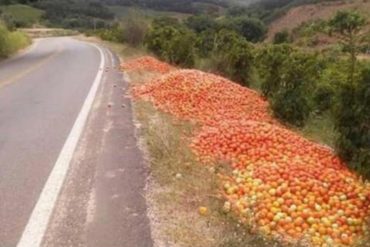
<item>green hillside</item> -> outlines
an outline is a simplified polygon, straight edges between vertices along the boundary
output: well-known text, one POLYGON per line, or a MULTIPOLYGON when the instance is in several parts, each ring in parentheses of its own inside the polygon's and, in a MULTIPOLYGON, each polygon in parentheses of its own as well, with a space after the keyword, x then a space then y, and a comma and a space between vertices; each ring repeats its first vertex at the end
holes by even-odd
POLYGON ((189 14, 182 13, 169 11, 160 11, 149 9, 125 6, 114 5, 108 7, 110 11, 114 14, 117 19, 121 19, 129 16, 134 12, 138 13, 143 16, 150 18, 161 16, 167 16, 174 17, 179 19, 183 19, 188 18, 189 14))
POLYGON ((5 14, 10 15, 15 22, 15 23, 20 24, 22 25, 20 26, 31 26, 32 24, 39 23, 44 12, 42 10, 25 5, 20 4, 16 4, 14 5, 10 5, 0 6, 0 9, 4 15, 5 14))

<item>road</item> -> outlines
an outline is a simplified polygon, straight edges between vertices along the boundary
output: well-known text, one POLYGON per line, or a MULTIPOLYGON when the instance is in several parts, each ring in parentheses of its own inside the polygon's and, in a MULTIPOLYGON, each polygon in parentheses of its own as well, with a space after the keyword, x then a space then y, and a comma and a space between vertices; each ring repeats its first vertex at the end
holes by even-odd
POLYGON ((0 247, 77 246, 108 247, 112 246, 143 247, 152 246, 149 221, 146 215, 145 186, 147 171, 141 153, 136 144, 135 128, 133 123, 130 100, 124 95, 128 86, 118 69, 119 60, 110 50, 66 37, 40 39, 25 53, 0 63, 0 247))

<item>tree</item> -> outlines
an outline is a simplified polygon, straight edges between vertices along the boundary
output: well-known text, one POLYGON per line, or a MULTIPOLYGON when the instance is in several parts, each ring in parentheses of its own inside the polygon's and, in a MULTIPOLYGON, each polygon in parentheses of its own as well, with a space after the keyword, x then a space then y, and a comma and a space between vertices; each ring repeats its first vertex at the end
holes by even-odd
POLYGON ((334 32, 338 33, 344 42, 346 50, 348 50, 350 57, 350 62, 349 81, 352 85, 354 82, 354 75, 356 70, 356 66, 358 47, 358 43, 359 33, 361 29, 365 24, 365 18, 355 12, 351 11, 338 11, 334 17, 328 22, 334 32))
POLYGON ((230 30, 222 29, 216 35, 214 41, 214 45, 212 53, 212 58, 215 64, 216 70, 245 86, 248 86, 250 83, 252 67, 253 67, 254 56, 253 47, 246 39, 235 32, 230 30))
POLYGON ((339 95, 340 100, 335 112, 335 126, 339 133, 336 144, 339 155, 350 163, 351 167, 358 171, 369 178, 370 176, 370 117, 370 66, 368 65, 367 67, 363 68, 357 79, 357 86, 350 84, 343 84, 339 95))
POLYGON ((185 23, 187 27, 188 27, 198 33, 200 33, 206 31, 210 29, 214 29, 215 28, 217 24, 215 20, 212 18, 208 16, 204 15, 198 15, 196 16, 192 16, 186 19, 185 23))
POLYGON ((299 127, 303 127, 313 109, 311 102, 312 93, 315 88, 315 83, 319 76, 316 55, 300 52, 297 51, 291 54, 284 62, 281 78, 281 80, 278 91, 270 98, 271 106, 275 116, 288 123, 299 127))
POLYGON ((217 31, 213 29, 208 29, 197 35, 196 46, 198 55, 203 58, 209 57, 215 45, 215 41, 217 33, 217 31))
POLYGON ((146 47, 156 55, 160 57, 164 57, 164 51, 168 45, 167 43, 179 32, 178 28, 180 24, 177 19, 166 17, 161 17, 163 18, 158 18, 153 21, 149 30, 145 37, 145 43, 146 47))
POLYGON ((283 76, 283 70, 285 65, 286 60, 289 59, 290 53, 293 52, 293 48, 291 46, 284 44, 280 45, 270 45, 263 48, 258 51, 256 60, 257 60, 258 67, 262 81, 261 86, 262 92, 265 97, 272 98, 273 96, 278 90, 282 82, 283 76))
POLYGON ((290 41, 290 36, 288 30, 285 30, 275 33, 273 41, 274 44, 276 44, 289 43, 290 41))
POLYGON ((267 29, 264 23, 260 20, 255 18, 247 17, 238 17, 230 20, 229 27, 232 29, 236 31, 249 41, 251 42, 255 42, 262 41, 265 37, 265 35, 267 31, 267 29))
POLYGON ((186 67, 193 67, 195 60, 195 48, 194 46, 196 38, 194 33, 193 33, 188 30, 183 30, 180 32, 176 33, 170 41, 167 46, 164 54, 166 60, 173 64, 180 65, 186 67))
POLYGON ((148 28, 145 22, 140 20, 139 18, 129 18, 122 23, 123 29, 123 40, 127 43, 135 47, 136 47, 143 44, 146 33, 148 28))
POLYGON ((145 38, 145 43, 148 49, 161 58, 166 60, 171 63, 188 67, 192 66, 194 64, 195 56, 195 50, 196 38, 194 33, 182 25, 177 22, 175 22, 171 19, 162 19, 162 18, 153 22, 151 27, 145 38))
POLYGON ((334 113, 335 121, 335 127, 338 133, 338 137, 336 141, 336 147, 338 152, 343 159, 349 162, 350 166, 365 176, 370 177, 370 169, 369 165, 370 161, 370 106, 370 67, 368 66, 358 69, 357 55, 358 53, 358 44, 361 38, 361 30, 365 23, 365 19, 356 12, 348 11, 339 11, 330 21, 330 25, 333 31, 338 34, 345 46, 345 51, 349 53, 349 58, 350 64, 348 70, 344 70, 348 75, 346 80, 344 80, 340 86, 338 100, 334 113))

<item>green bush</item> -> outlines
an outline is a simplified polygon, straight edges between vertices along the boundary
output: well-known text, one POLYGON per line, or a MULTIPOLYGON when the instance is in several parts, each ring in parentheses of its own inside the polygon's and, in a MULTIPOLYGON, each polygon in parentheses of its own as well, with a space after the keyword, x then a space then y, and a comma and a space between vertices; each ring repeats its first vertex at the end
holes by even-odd
POLYGON ((4 57, 8 55, 9 51, 8 50, 9 41, 8 40, 9 32, 6 28, 6 27, 0 24, 0 57, 4 57))
POLYGON ((189 67, 193 66, 195 61, 195 50, 196 38, 194 33, 189 30, 185 27, 171 20, 160 19, 154 22, 151 27, 145 38, 145 43, 147 48, 156 55, 165 60, 171 63, 182 66, 189 67))
POLYGON ((318 113, 322 113, 330 109, 333 104, 335 93, 333 86, 326 84, 319 84, 315 90, 313 99, 315 105, 315 109, 318 113))
POLYGON ((283 30, 283 31, 275 33, 273 40, 274 45, 275 44, 290 43, 291 41, 290 35, 288 31, 289 30, 283 30))
POLYGON ((233 31, 222 29, 217 34, 215 38, 214 45, 212 52, 212 60, 215 65, 215 69, 222 74, 236 81, 245 86, 250 85, 251 75, 254 59, 254 55, 253 46, 244 38, 233 31))
POLYGON ((166 48, 164 55, 165 59, 171 63, 182 66, 187 67, 192 67, 195 62, 195 48, 194 44, 196 39, 194 33, 187 31, 182 31, 184 32, 177 33, 171 40, 166 48))
POLYGON ((301 127, 305 125, 305 123, 313 109, 311 97, 315 88, 315 85, 319 75, 318 70, 317 57, 308 53, 294 52, 284 62, 280 84, 277 92, 270 100, 272 109, 275 116, 284 121, 295 126, 301 127))
POLYGON ((4 25, 0 23, 0 57, 4 58, 27 46, 30 42, 29 38, 23 33, 21 32, 16 31, 10 32, 4 25))
POLYGON ((261 41, 264 39, 267 32, 267 28, 265 24, 260 20, 256 18, 254 18, 242 16, 243 17, 232 18, 234 19, 229 20, 229 23, 227 24, 228 28, 237 32, 249 41, 252 42, 256 42, 261 41))
POLYGON ((209 30, 204 31, 197 35, 197 38, 195 46, 196 46, 196 52, 200 57, 205 58, 210 56, 213 49, 215 45, 215 40, 217 33, 216 31, 212 29, 207 29, 209 30))
POLYGON ((177 27, 178 23, 172 23, 172 19, 170 20, 166 20, 162 18, 154 21, 153 22, 151 27, 145 37, 145 41, 144 41, 147 48, 156 55, 160 57, 164 58, 164 54, 166 49, 169 45, 168 43, 177 35, 179 35, 179 31, 177 27))
POLYGON ((337 93, 339 89, 341 84, 347 79, 346 70, 348 70, 346 64, 342 62, 340 58, 335 56, 329 55, 329 58, 324 61, 326 64, 325 68, 322 71, 320 75, 319 81, 315 90, 313 99, 315 107, 315 111, 319 113, 324 113, 325 111, 332 110, 334 105, 336 101, 337 93))
POLYGON ((309 101, 302 90, 302 89, 291 87, 293 88, 288 88, 283 90, 279 90, 277 94, 274 97, 271 102, 271 107, 274 113, 274 115, 283 121, 298 127, 303 127, 310 114, 312 109, 310 106, 309 101))
POLYGON ((356 78, 356 86, 352 83, 346 83, 341 86, 339 99, 335 114, 335 126, 339 134, 336 144, 339 154, 350 163, 351 167, 366 177, 370 178, 370 102, 370 66, 367 65, 356 78))
POLYGON ((129 18, 122 23, 123 29, 123 40, 127 43, 135 47, 142 45, 144 43, 144 39, 148 29, 147 24, 143 21, 137 18, 129 18))
POLYGON ((256 59, 258 66, 257 66, 260 74, 261 80, 261 91, 265 97, 272 97, 278 90, 282 82, 283 71, 286 61, 289 57, 291 52, 293 52, 293 48, 288 45, 270 45, 264 47, 257 52, 257 57, 256 59))
POLYGON ((117 24, 115 24, 109 28, 99 29, 95 31, 92 31, 92 34, 94 34, 100 37, 101 39, 114 42, 124 42, 124 36, 123 29, 117 24))
POLYGON ((216 21, 212 18, 209 16, 203 15, 199 15, 197 16, 192 16, 186 19, 188 20, 185 21, 185 25, 189 28, 193 30, 198 33, 200 33, 207 30, 214 29, 217 25, 216 21))

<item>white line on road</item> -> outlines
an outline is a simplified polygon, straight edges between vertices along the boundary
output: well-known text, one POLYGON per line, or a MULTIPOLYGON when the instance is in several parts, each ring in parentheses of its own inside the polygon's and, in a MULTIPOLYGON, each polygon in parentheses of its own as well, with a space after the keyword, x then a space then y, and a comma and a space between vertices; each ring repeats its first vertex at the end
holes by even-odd
POLYGON ((105 61, 103 51, 98 46, 92 45, 99 50, 101 60, 98 72, 76 120, 61 151, 55 164, 51 172, 36 204, 33 210, 29 220, 17 245, 17 247, 40 247, 45 233, 55 205, 66 176, 76 147, 86 122, 95 97, 101 81, 104 70, 105 61))
POLYGON ((111 65, 114 69, 115 65, 114 56, 112 52, 111 53, 110 49, 106 49, 108 52, 111 59, 111 65))

